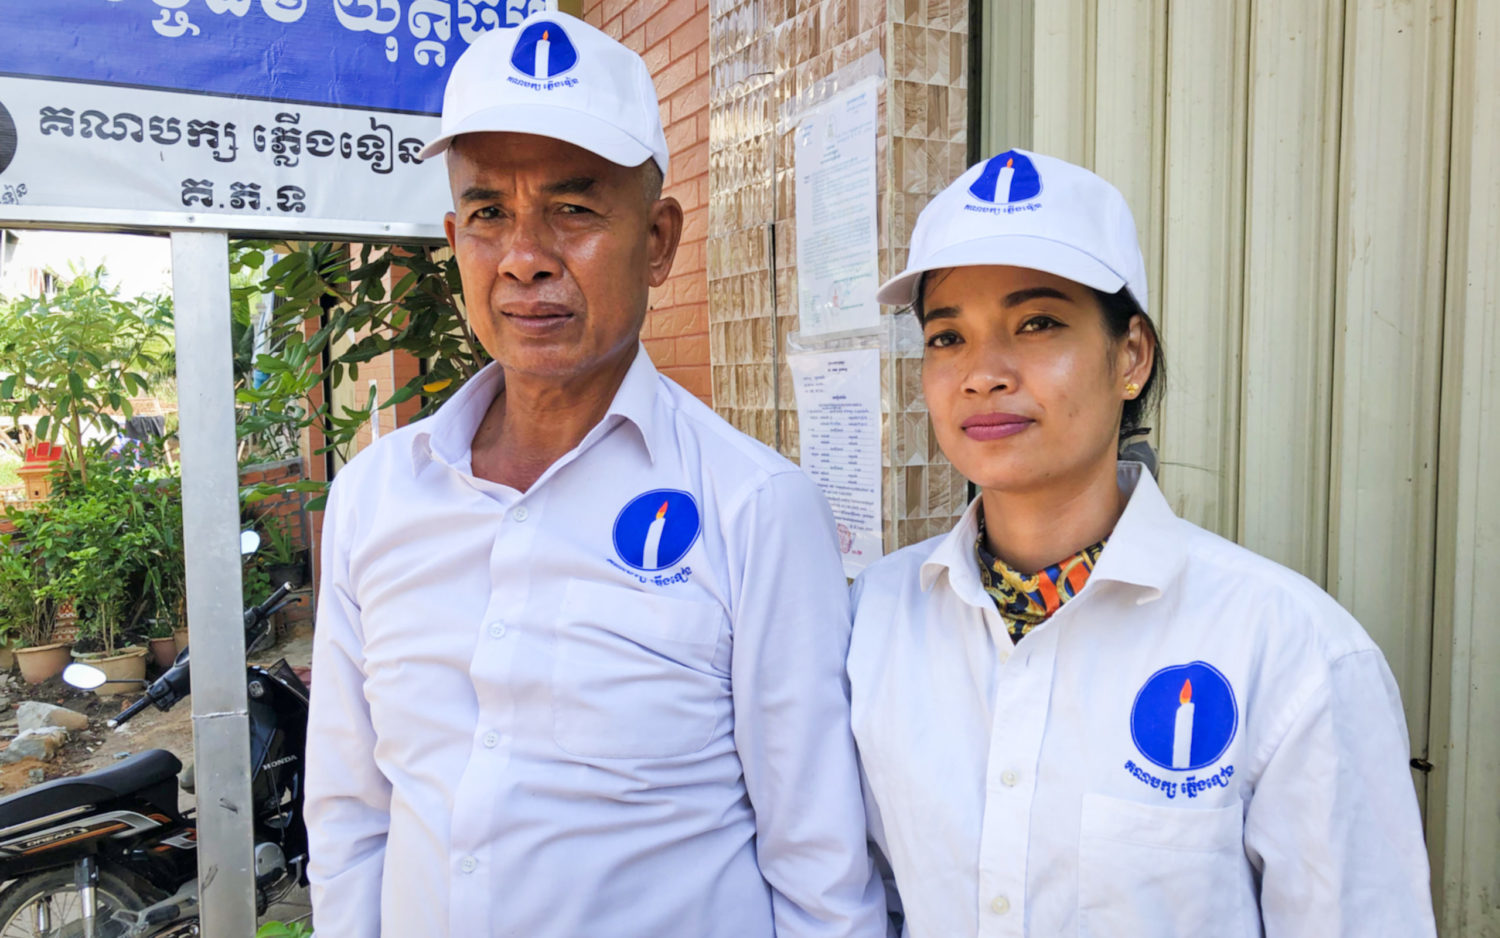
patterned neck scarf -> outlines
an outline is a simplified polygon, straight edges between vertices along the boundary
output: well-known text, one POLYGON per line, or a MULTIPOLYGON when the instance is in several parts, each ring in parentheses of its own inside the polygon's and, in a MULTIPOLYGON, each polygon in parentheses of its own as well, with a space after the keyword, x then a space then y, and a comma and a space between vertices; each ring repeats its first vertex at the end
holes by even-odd
POLYGON ((986 547, 984 517, 980 511, 976 552, 984 589, 994 600, 1013 641, 1017 642, 1037 625, 1044 621, 1082 590, 1107 542, 1106 538, 1030 576, 1023 575, 989 552, 986 547))

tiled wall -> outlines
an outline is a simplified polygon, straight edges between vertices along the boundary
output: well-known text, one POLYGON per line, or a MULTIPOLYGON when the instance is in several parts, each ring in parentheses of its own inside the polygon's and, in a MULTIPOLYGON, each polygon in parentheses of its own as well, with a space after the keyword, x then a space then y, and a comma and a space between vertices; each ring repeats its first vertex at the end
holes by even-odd
POLYGON ((583 0, 582 18, 629 46, 644 58, 653 75, 661 103, 661 117, 672 160, 664 194, 677 198, 685 210, 685 229, 670 279, 651 293, 649 315, 643 330, 643 342, 658 368, 708 404, 713 404, 709 367, 708 292, 705 262, 709 215, 708 0, 583 0))
MULTIPOLYGON (((739 428, 797 458, 798 449, 795 401, 784 352, 786 335, 797 330, 794 177, 791 161, 796 102, 817 82, 875 52, 885 60, 877 133, 879 262, 882 279, 902 268, 912 225, 920 208, 965 166, 967 122, 967 4, 961 0, 710 0, 709 333, 715 408, 739 428), (774 202, 775 228, 775 309, 767 247, 774 202)), ((936 450, 920 395, 919 343, 888 343, 898 350, 882 353, 885 538, 887 551, 946 530, 964 505, 965 485, 936 450)), ((915 325, 886 311, 882 324, 887 339, 915 325)))

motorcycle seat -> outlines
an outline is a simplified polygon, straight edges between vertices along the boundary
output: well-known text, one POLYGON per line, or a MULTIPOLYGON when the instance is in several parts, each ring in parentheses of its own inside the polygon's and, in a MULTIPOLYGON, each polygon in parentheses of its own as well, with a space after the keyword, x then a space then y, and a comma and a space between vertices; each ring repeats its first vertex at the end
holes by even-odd
POLYGON ((0 834, 12 827, 78 807, 100 804, 129 797, 139 798, 175 816, 175 777, 182 767, 179 759, 167 750, 153 749, 135 755, 115 765, 79 776, 60 779, 30 788, 0 800, 0 834))

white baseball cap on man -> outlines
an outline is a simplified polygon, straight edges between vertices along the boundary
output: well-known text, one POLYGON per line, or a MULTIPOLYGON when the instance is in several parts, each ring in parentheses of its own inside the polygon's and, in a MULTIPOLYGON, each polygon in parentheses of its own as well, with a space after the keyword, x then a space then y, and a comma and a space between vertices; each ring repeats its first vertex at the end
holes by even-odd
POLYGON ((490 30, 475 40, 456 62, 445 87, 440 136, 424 147, 419 156, 425 160, 444 152, 457 135, 479 132, 516 132, 545 136, 571 143, 622 166, 637 166, 652 158, 665 178, 668 168, 668 151, 660 119, 658 98, 647 66, 638 54, 599 30, 566 13, 544 11, 530 15, 516 27, 490 30))
POLYGON ((914 304, 923 273, 958 266, 1006 265, 1041 270, 1111 294, 1126 287, 1143 312, 1148 310, 1145 267, 1132 214, 1118 189, 1088 170, 1052 157, 1013 148, 970 168, 922 209, 913 231, 906 270, 878 288, 877 300, 888 305, 914 304))

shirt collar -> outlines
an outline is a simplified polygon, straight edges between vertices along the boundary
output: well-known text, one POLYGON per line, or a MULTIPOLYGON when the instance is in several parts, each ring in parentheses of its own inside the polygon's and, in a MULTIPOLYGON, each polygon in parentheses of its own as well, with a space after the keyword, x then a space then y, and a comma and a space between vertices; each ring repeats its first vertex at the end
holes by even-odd
MULTIPOLYGON (((414 469, 419 472, 431 459, 453 466, 469 456, 474 435, 491 403, 504 387, 504 373, 499 364, 493 361, 476 374, 431 416, 425 420, 413 438, 411 455, 414 469)), ((655 402, 659 375, 643 346, 638 346, 637 354, 620 385, 603 419, 585 437, 582 445, 591 442, 623 419, 636 426, 649 458, 654 462, 653 433, 655 422, 655 402)))
MULTIPOLYGON (((1184 561, 1180 537, 1176 529, 1178 521, 1150 473, 1139 462, 1121 461, 1117 469, 1117 483, 1121 491, 1130 492, 1130 497, 1090 577, 1090 582, 1114 581, 1141 588, 1140 604, 1160 597, 1184 561)), ((992 602, 982 585, 974 553, 981 499, 976 497, 949 534, 945 536, 919 570, 922 590, 930 591, 945 573, 954 592, 968 603, 982 607, 992 602)))

